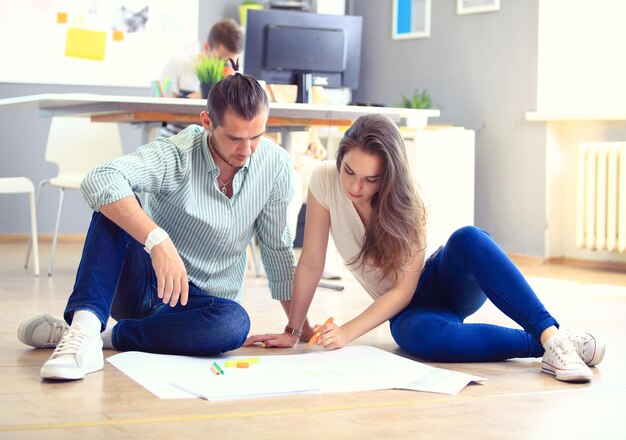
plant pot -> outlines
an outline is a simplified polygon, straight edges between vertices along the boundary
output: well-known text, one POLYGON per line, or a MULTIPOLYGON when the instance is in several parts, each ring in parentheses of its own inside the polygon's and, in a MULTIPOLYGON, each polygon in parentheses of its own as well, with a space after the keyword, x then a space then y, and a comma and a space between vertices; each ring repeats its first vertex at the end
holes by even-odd
POLYGON ((214 83, 201 83, 200 86, 202 99, 207 99, 210 92, 210 91, 214 85, 214 83))

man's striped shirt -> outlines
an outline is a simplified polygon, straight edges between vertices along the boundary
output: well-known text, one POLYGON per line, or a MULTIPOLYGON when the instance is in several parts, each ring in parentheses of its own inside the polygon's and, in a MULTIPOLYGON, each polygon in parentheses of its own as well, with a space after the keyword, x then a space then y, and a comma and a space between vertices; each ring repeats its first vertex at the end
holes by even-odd
POLYGON ((81 190, 87 203, 94 209, 140 192, 146 193, 144 211, 169 234, 185 264, 189 280, 197 287, 211 295, 240 301, 247 260, 246 248, 254 233, 258 239, 260 251, 272 297, 279 300, 291 299, 295 260, 292 247, 292 235, 287 226, 287 207, 294 193, 293 172, 290 157, 284 149, 264 137, 255 152, 233 178, 233 195, 230 199, 220 192, 217 182, 219 171, 208 149, 206 131, 200 126, 192 125, 177 135, 169 138, 160 137, 131 154, 110 161, 90 172, 81 184, 81 190))

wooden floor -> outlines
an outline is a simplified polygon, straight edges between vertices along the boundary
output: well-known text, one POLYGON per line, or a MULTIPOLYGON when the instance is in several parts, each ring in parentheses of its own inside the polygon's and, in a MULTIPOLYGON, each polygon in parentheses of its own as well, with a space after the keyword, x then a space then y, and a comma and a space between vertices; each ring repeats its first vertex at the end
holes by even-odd
MULTIPOLYGON (((525 265, 520 266, 544 302, 564 327, 587 330, 603 336, 607 342, 607 352, 603 363, 595 370, 592 384, 564 384, 541 372, 539 359, 515 360, 501 363, 439 364, 434 365, 487 377, 485 384, 469 386, 455 396, 396 390, 357 393, 290 396, 223 402, 210 402, 198 399, 161 401, 107 362, 104 371, 88 375, 86 380, 62 383, 44 382, 39 377, 40 366, 50 354, 50 350, 35 350, 21 344, 15 337, 19 322, 37 313, 49 312, 60 316, 72 286, 81 248, 80 243, 60 243, 54 276, 36 278, 21 268, 26 243, 0 243, 0 370, 2 377, 0 396, 0 438, 32 439, 165 438, 295 439, 390 438, 528 438, 626 438, 625 408, 626 396, 626 273, 593 271, 565 266, 525 265)), ((344 292, 319 289, 309 316, 316 322, 323 322, 330 314, 340 324, 370 303, 369 298, 348 275, 343 277, 344 292)), ((252 332, 280 331, 286 322, 278 303, 271 300, 263 278, 257 279, 250 274, 246 280, 247 291, 244 304, 252 317, 252 332)), ((354 343, 372 345, 401 355, 391 337, 387 326, 383 325, 354 343)), ((488 303, 471 320, 516 326, 488 303)), ((267 350, 253 348, 239 350, 233 354, 269 354, 267 350)), ((42 263, 47 257, 49 246, 42 245, 42 263)), ((298 347, 283 354, 305 351, 306 347, 298 347)), ((112 355, 115 351, 105 351, 105 357, 112 355)))

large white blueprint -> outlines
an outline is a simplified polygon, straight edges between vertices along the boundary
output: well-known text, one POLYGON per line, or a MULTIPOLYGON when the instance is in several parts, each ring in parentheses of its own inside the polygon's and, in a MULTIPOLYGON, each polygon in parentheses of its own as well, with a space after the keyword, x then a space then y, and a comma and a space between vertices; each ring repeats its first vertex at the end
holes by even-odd
POLYGON ((138 352, 127 352, 114 355, 106 360, 112 364, 158 397, 165 399, 200 397, 210 400, 233 399, 308 392, 351 392, 384 389, 406 389, 451 394, 455 394, 472 381, 481 382, 484 378, 429 366, 373 347, 363 346, 348 346, 337 350, 288 355, 258 356, 259 362, 246 368, 225 368, 225 362, 234 359, 248 358, 250 356, 195 357, 160 355, 138 352), (224 370, 224 375, 214 375, 209 366, 216 361, 224 370))

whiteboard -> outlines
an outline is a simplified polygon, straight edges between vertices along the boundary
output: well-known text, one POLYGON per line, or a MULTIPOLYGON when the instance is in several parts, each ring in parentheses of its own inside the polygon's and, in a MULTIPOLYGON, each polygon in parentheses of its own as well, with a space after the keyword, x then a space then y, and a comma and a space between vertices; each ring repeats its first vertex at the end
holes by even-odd
POLYGON ((198 0, 22 0, 18 2, 0 0, 0 57, 2 64, 0 71, 0 82, 116 86, 149 87, 151 80, 157 79, 169 58, 197 53, 199 49, 198 36, 198 0))

